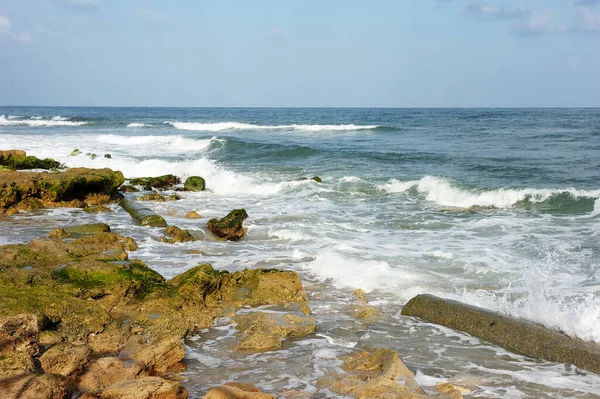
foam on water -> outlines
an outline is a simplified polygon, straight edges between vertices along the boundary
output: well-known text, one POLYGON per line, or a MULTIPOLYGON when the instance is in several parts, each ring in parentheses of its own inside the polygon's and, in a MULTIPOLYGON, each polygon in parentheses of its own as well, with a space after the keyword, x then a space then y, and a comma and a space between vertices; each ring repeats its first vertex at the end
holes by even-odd
POLYGON ((213 142, 223 140, 216 137, 209 139, 198 139, 188 138, 180 135, 170 136, 161 135, 155 136, 128 136, 109 134, 96 137, 97 142, 113 145, 131 147, 131 150, 136 147, 143 146, 146 154, 148 150, 153 151, 149 154, 155 154, 157 149, 159 154, 164 154, 165 152, 178 154, 202 152, 209 148, 213 142))
POLYGON ((433 176, 426 176, 417 181, 401 181, 393 179, 379 187, 390 193, 404 193, 414 187, 421 193, 425 194, 427 200, 442 206, 457 207, 461 208, 480 207, 509 208, 521 202, 526 201, 533 203, 540 203, 560 194, 567 194, 574 198, 600 198, 600 190, 589 191, 572 188, 558 189, 545 189, 525 188, 521 189, 507 188, 501 188, 490 190, 469 190, 458 187, 451 179, 433 176))
POLYGON ((154 126, 150 124, 140 123, 129 123, 127 126, 127 127, 132 128, 152 127, 154 126))
POLYGON ((337 125, 301 124, 279 125, 259 125, 247 123, 233 122, 200 123, 196 122, 163 122, 178 129, 214 132, 233 130, 293 130, 314 132, 327 131, 346 131, 369 130, 375 129, 379 127, 378 125, 362 125, 349 124, 337 125))
POLYGON ((44 119, 41 117, 34 117, 31 119, 22 119, 17 117, 11 118, 9 115, 8 119, 5 115, 0 115, 0 126, 18 126, 43 127, 66 126, 71 126, 75 127, 85 125, 89 123, 85 121, 71 121, 67 118, 56 116, 50 119, 44 119))

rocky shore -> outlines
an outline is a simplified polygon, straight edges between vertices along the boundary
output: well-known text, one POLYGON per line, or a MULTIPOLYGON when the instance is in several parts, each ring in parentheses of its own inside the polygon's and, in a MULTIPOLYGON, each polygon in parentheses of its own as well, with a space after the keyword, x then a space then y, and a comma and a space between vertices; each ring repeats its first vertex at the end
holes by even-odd
MULTIPOLYGON (((214 269, 209 263, 200 264, 168 280, 134 256, 139 246, 133 238, 116 234, 107 223, 57 227, 46 236, 23 243, 0 246, 0 398, 73 399, 185 399, 190 395, 178 378, 186 352, 184 340, 212 327, 215 320, 224 316, 231 317, 236 324, 237 346, 230 350, 245 353, 278 350, 286 340, 300 340, 316 333, 319 327, 311 312, 309 297, 295 271, 260 268, 232 272, 214 269), (275 305, 279 312, 264 312, 260 306, 275 305)), ((188 231, 167 224, 163 218, 122 193, 142 191, 142 200, 155 201, 176 200, 176 194, 161 191, 203 191, 207 183, 197 175, 183 183, 177 176, 168 175, 127 180, 122 174, 108 169, 75 168, 63 170, 52 160, 37 160, 18 150, 0 151, 0 214, 6 215, 49 207, 78 207, 88 212, 112 212, 106 205, 118 202, 136 224, 164 228, 162 242, 171 243, 192 241, 198 239, 188 231)), ((319 380, 317 385, 339 396, 358 398, 461 398, 475 388, 442 382, 426 393, 395 351, 385 348, 373 348, 368 350, 356 350, 340 359, 340 367, 319 380)), ((233 380, 221 386, 205 386, 205 399, 321 398, 310 393, 290 390, 264 392, 255 386, 233 380)), ((222 218, 211 218, 205 226, 218 240, 228 241, 243 240, 246 232, 242 222, 249 217, 244 209, 235 209, 222 218)), ((355 310, 351 316, 364 321, 378 316, 379 310, 369 303, 363 291, 354 291, 355 310)), ((227 369, 223 367, 223 381, 229 380, 227 369)), ((200 218, 196 212, 189 212, 189 218, 200 218)), ((406 313, 421 318, 421 313, 406 313)))

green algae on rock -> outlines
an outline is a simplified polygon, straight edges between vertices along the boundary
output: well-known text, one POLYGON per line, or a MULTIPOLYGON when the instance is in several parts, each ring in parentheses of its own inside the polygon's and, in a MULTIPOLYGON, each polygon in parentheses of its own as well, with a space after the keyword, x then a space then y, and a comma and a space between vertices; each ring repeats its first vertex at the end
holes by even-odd
POLYGON ((164 175, 155 177, 145 177, 129 179, 129 184, 136 186, 143 186, 145 190, 151 190, 152 188, 161 189, 166 189, 171 188, 175 185, 181 183, 181 179, 178 177, 171 174, 164 175))
POLYGON ((163 217, 155 213, 148 208, 134 201, 123 199, 118 203, 124 210, 128 212, 135 221, 142 226, 159 227, 166 227, 167 223, 163 217))
POLYGON ((4 166, 15 170, 36 169, 57 169, 63 166, 52 158, 40 159, 34 156, 27 156, 25 151, 19 150, 0 150, 0 166, 4 166))
POLYGON ((182 198, 180 196, 176 194, 168 195, 163 195, 156 193, 150 193, 152 194, 143 195, 136 198, 140 201, 159 201, 157 202, 175 201, 179 200, 182 198))
POLYGON ((249 216, 244 209, 233 209, 228 215, 221 219, 212 218, 208 221, 207 226, 209 230, 219 237, 232 241, 237 241, 244 237, 245 231, 243 227, 243 221, 249 216))
POLYGON ((191 234, 188 230, 182 229, 176 226, 168 226, 165 230, 165 234, 170 237, 163 237, 161 241, 169 243, 186 242, 191 242, 196 240, 191 234))
POLYGON ((197 192, 206 190, 205 189, 205 179, 199 176, 189 176, 185 181, 184 185, 184 189, 187 191, 192 191, 197 192))

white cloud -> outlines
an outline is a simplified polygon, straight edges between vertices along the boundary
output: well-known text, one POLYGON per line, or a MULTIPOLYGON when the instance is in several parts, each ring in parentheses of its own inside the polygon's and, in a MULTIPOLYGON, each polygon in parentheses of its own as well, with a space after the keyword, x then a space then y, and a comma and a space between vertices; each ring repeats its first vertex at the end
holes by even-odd
POLYGON ((569 57, 567 60, 569 67, 572 71, 576 71, 579 65, 579 60, 576 59, 572 57, 569 57))
POLYGON ((60 5, 71 8, 77 10, 87 12, 95 12, 99 10, 99 0, 54 0, 60 5))
POLYGON ((24 30, 19 33, 17 33, 12 30, 10 21, 7 16, 0 15, 0 41, 13 41, 25 44, 30 43, 34 41, 28 31, 24 30))
POLYGON ((166 19, 165 19, 164 15, 161 14, 151 9, 140 9, 139 8, 138 13, 146 23, 154 25, 162 25, 166 23, 166 19))
POLYGON ((525 36, 534 36, 552 34, 564 33, 567 29, 562 25, 554 23, 549 13, 547 12, 541 12, 535 11, 526 19, 515 22, 512 28, 512 32, 518 35, 525 36))
POLYGON ((495 4, 488 2, 479 2, 471 1, 465 5, 462 11, 463 15, 484 19, 499 20, 510 20, 526 18, 532 15, 531 11, 523 8, 515 8, 502 3, 495 4))
POLYGON ((581 8, 576 10, 573 22, 572 30, 577 32, 592 33, 600 33, 600 12, 594 12, 589 9, 585 8, 581 8))

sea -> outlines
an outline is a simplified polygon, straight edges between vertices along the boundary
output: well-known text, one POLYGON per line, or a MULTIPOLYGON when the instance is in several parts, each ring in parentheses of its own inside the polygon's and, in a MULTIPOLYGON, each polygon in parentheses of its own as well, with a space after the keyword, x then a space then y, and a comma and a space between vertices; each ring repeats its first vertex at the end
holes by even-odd
MULTIPOLYGON (((364 348, 394 348, 430 394, 436 383, 450 381, 470 387, 470 398, 600 398, 600 376, 572 366, 525 357, 457 331, 401 315, 402 306, 416 294, 426 293, 456 300, 536 322, 581 339, 600 343, 600 109, 454 109, 208 108, 0 107, 0 149, 24 149, 29 155, 54 158, 69 167, 113 168, 128 178, 174 174, 184 179, 195 174, 206 178, 206 192, 181 192, 181 201, 144 203, 172 224, 191 231, 200 241, 178 244, 158 243, 162 229, 136 226, 128 214, 114 204, 112 213, 89 215, 78 209, 56 209, 23 213, 0 219, 0 244, 24 242, 44 235, 57 226, 106 221, 115 232, 135 238, 141 249, 131 253, 168 279, 202 262, 230 271, 261 267, 293 270, 301 275, 319 331, 307 337, 283 342, 282 349, 260 353, 237 352, 234 321, 227 317, 215 320, 215 326, 187 340, 186 368, 178 376, 194 398, 202 396, 208 388, 230 381, 253 383, 266 392, 298 391, 316 398, 342 398, 325 389, 319 380, 341 370, 340 356, 364 348), (237 243, 214 240, 205 229, 208 218, 222 217, 235 208, 247 209, 247 236, 237 243), (367 321, 353 317, 355 289, 362 289, 381 315, 367 321), (185 219, 188 211, 197 211, 203 219, 185 219)), ((267 306, 263 311, 282 311, 267 306)))

